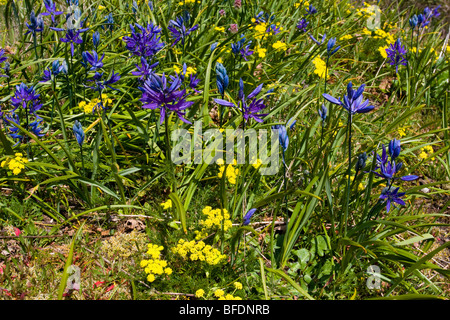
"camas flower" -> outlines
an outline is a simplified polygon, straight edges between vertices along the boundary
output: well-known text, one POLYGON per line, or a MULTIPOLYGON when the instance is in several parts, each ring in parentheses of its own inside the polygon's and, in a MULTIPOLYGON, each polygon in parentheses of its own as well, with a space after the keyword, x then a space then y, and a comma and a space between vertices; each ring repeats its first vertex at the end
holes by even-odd
POLYGON ((150 22, 148 23, 146 28, 136 23, 135 26, 130 24, 131 32, 131 36, 125 36, 121 39, 126 42, 126 47, 134 56, 147 57, 145 58, 153 57, 157 52, 163 48, 164 43, 160 41, 161 28, 157 26, 150 22))
POLYGON ((137 70, 138 71, 133 71, 132 74, 136 76, 140 76, 139 80, 144 81, 150 77, 153 72, 153 68, 155 68, 159 63, 160 62, 156 62, 151 65, 150 65, 144 57, 141 57, 141 65, 136 64, 137 70))
POLYGON ((175 20, 171 20, 170 19, 168 28, 172 35, 172 36, 175 40, 172 46, 176 45, 177 43, 181 41, 181 42, 184 47, 185 40, 190 33, 198 29, 198 24, 197 24, 192 27, 188 29, 188 27, 186 26, 189 21, 190 17, 188 13, 186 12, 184 16, 178 16, 175 20))
POLYGON ((347 95, 344 96, 343 101, 337 99, 328 94, 324 93, 323 96, 325 99, 334 104, 343 106, 350 114, 361 113, 366 113, 372 111, 374 108, 374 106, 370 105, 368 100, 363 102, 363 95, 365 84, 363 84, 356 90, 352 90, 352 82, 349 82, 347 89, 347 95))
POLYGON ((52 24, 52 26, 56 25, 55 18, 55 16, 63 14, 63 12, 61 11, 57 11, 56 8, 56 4, 51 0, 44 0, 44 4, 46 8, 47 12, 44 12, 40 14, 43 16, 51 16, 52 24))
POLYGON ((396 164, 395 159, 399 156, 400 152, 400 141, 395 139, 389 143, 389 154, 391 158, 391 161, 388 160, 386 149, 384 145, 382 145, 382 156, 376 155, 377 159, 375 170, 380 170, 380 172, 373 171, 376 176, 386 179, 389 184, 391 180, 398 179, 405 181, 412 181, 420 178, 416 175, 409 175, 398 178, 394 176, 399 172, 402 167, 402 161, 396 164))
POLYGON ((308 5, 310 6, 306 9, 305 10, 307 15, 311 15, 317 13, 317 12, 316 8, 312 5, 308 5))
POLYGON ((30 15, 30 23, 26 23, 28 30, 25 34, 25 35, 31 33, 33 34, 33 37, 36 33, 37 32, 42 32, 44 28, 44 23, 42 18, 39 14, 37 18, 33 9, 30 15))
POLYGON ((7 58, 8 57, 4 56, 5 51, 4 49, 0 49, 0 64, 1 64, 7 60, 7 58))
POLYGON ((224 94, 224 93, 227 88, 229 84, 229 77, 228 77, 226 68, 221 63, 217 63, 215 68, 216 74, 216 81, 218 89, 223 98, 224 94))
POLYGON ((331 56, 335 53, 340 49, 340 46, 337 46, 334 50, 333 47, 335 46, 336 42, 336 38, 330 38, 327 45, 327 53, 329 57, 331 56))
POLYGON ((398 38, 395 42, 395 43, 390 45, 386 50, 387 56, 390 60, 389 63, 394 66, 396 67, 396 73, 398 73, 398 66, 401 65, 407 65, 406 54, 406 49, 402 46, 400 38, 398 38))
POLYGON ((322 120, 322 126, 324 125, 327 115, 328 110, 327 109, 325 105, 323 103, 321 107, 318 111, 318 113, 320 117, 322 120))
POLYGON ((79 44, 83 43, 83 39, 81 37, 81 33, 85 32, 86 31, 90 29, 88 28, 82 28, 83 24, 83 20, 80 23, 80 28, 77 29, 73 28, 68 28, 67 30, 62 28, 51 27, 49 28, 55 31, 64 31, 66 32, 65 37, 61 38, 60 40, 65 43, 70 43, 71 49, 71 56, 75 55, 74 54, 74 44, 79 44))
POLYGON ((318 45, 322 45, 326 38, 326 34, 323 34, 322 38, 320 42, 314 38, 315 37, 311 34, 309 34, 309 37, 318 45))
POLYGON ((30 113, 32 109, 35 111, 40 109, 39 100, 40 95, 35 93, 35 91, 33 87, 28 88, 24 83, 20 83, 22 84, 16 86, 16 91, 15 89, 14 97, 11 98, 11 102, 14 107, 13 112, 21 105, 24 109, 27 107, 30 113), (31 106, 30 104, 31 101, 31 106))
POLYGON ((243 220, 243 225, 245 226, 249 224, 250 222, 250 220, 253 215, 256 211, 257 209, 255 208, 250 210, 244 215, 243 220))
POLYGON ((391 207, 391 203, 396 203, 401 205, 405 205, 405 202, 401 199, 405 194, 404 192, 400 193, 397 191, 399 191, 399 187, 395 188, 389 187, 390 188, 386 187, 382 191, 380 196, 379 199, 386 200, 386 206, 387 212, 389 212, 391 207))
POLYGON ((298 22, 297 27, 300 31, 305 32, 307 31, 307 28, 309 23, 306 19, 302 19, 298 22))
POLYGON ((93 49, 92 54, 86 51, 83 57, 91 66, 90 71, 99 69, 103 67, 103 63, 102 61, 105 55, 103 54, 101 58, 99 60, 99 57, 96 51, 94 51, 93 49))
POLYGON ((180 90, 183 81, 177 76, 172 78, 170 83, 168 82, 164 73, 160 76, 154 74, 143 83, 142 87, 138 87, 142 92, 142 97, 140 100, 143 104, 143 109, 150 109, 154 110, 158 108, 160 109, 160 125, 164 122, 166 115, 169 111, 175 112, 182 121, 186 123, 191 124, 189 121, 184 118, 185 113, 183 111, 191 106, 194 102, 185 100, 186 96, 186 89, 180 90))
POLYGON ((258 122, 262 123, 263 121, 262 117, 266 116, 268 114, 258 114, 258 112, 265 108, 263 99, 257 99, 255 98, 260 92, 262 90, 263 84, 261 84, 246 97, 244 93, 244 84, 241 78, 239 84, 240 88, 238 98, 238 106, 231 102, 226 101, 221 99, 214 99, 215 102, 221 105, 229 107, 238 107, 242 113, 244 121, 247 122, 251 118, 258 122), (246 103, 246 99, 251 100, 250 104, 246 103))
POLYGON ((75 120, 75 122, 73 126, 73 131, 77 141, 81 148, 85 138, 85 134, 81 124, 78 120, 75 120))

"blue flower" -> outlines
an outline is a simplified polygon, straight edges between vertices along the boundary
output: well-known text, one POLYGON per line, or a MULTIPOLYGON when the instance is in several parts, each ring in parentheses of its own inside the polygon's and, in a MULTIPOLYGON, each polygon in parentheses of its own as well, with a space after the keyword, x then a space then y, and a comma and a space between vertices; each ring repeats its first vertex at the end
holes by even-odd
POLYGON ((406 54, 406 49, 402 46, 400 38, 398 38, 395 42, 395 43, 390 45, 386 50, 387 56, 390 60, 389 62, 390 64, 395 66, 396 68, 396 73, 398 73, 398 66, 401 65, 407 65, 406 54))
POLYGON ((366 152, 362 152, 364 153, 358 155, 358 159, 356 163, 355 170, 358 172, 364 168, 366 164, 367 156, 366 152))
POLYGON ((320 42, 314 38, 315 37, 311 34, 309 34, 309 37, 318 45, 322 45, 326 38, 326 34, 323 34, 322 38, 320 42))
POLYGON ((398 157, 401 151, 401 144, 400 140, 394 139, 389 142, 389 153, 391 157, 392 161, 393 160, 398 157))
POLYGON ((258 122, 262 123, 263 121, 262 117, 266 116, 268 114, 258 114, 258 112, 265 108, 263 99, 257 99, 255 98, 260 92, 262 90, 263 84, 261 84, 256 88, 246 97, 244 93, 244 84, 241 78, 238 86, 240 87, 238 97, 239 101, 237 106, 233 103, 220 99, 214 99, 215 102, 221 105, 229 107, 237 107, 239 108, 243 116, 244 121, 247 122, 251 118, 258 122), (250 104, 247 103, 247 100, 251 100, 250 104))
POLYGON ((401 205, 405 205, 405 202, 400 198, 405 195, 404 191, 403 193, 399 193, 399 187, 392 189, 392 187, 385 187, 382 191, 380 196, 379 199, 386 200, 386 206, 387 212, 389 212, 391 207, 391 203, 396 203, 401 205))
POLYGON ((75 28, 61 29, 63 28, 50 27, 51 30, 58 31, 64 31, 66 32, 65 37, 61 38, 60 40, 65 43, 70 43, 71 49, 71 56, 75 55, 74 54, 74 44, 79 44, 83 43, 83 39, 81 37, 81 33, 85 32, 86 31, 90 29, 88 28, 82 28, 83 24, 83 20, 80 23, 80 28, 76 29, 75 28))
POLYGON ((75 122, 73 126, 73 131, 77 141, 81 148, 85 138, 85 134, 81 124, 78 120, 75 120, 75 122))
POLYGON ((327 45, 327 53, 329 57, 333 55, 335 53, 340 49, 340 46, 338 46, 333 50, 334 45, 335 47, 336 42, 336 38, 330 38, 327 45))
POLYGON ((100 34, 97 30, 95 33, 94 31, 92 38, 93 36, 93 44, 96 50, 97 50, 98 44, 99 46, 100 38, 100 34))
POLYGON ((21 105, 24 109, 28 107, 29 112, 31 112, 39 109, 41 105, 39 107, 39 99, 40 95, 35 93, 35 91, 33 87, 28 88, 24 83, 20 83, 22 84, 16 86, 16 90, 13 97, 11 98, 11 102, 14 107, 14 112, 21 105), (30 104, 31 101, 31 106, 30 104))
POLYGON ((229 84, 229 77, 228 77, 226 68, 221 63, 217 63, 215 68, 216 74, 216 81, 218 89, 223 98, 224 94, 224 93, 227 88, 229 84))
POLYGON ((307 28, 309 23, 306 19, 302 19, 298 22, 297 27, 300 31, 305 32, 307 31, 307 28))
POLYGON ((323 103, 321 107, 318 111, 318 113, 320 117, 322 120, 322 126, 323 126, 327 117, 327 113, 328 111, 325 105, 323 103))
POLYGON ((32 10, 30 16, 30 23, 26 23, 26 25, 29 30, 25 33, 25 35, 31 33, 35 36, 36 32, 42 32, 44 28, 44 24, 41 15, 38 15, 38 17, 36 17, 34 10, 32 10))
POLYGON ((190 17, 188 13, 186 12, 185 16, 179 16, 174 20, 170 20, 169 23, 168 30, 171 32, 172 36, 175 40, 172 46, 176 45, 180 40, 182 44, 184 47, 185 40, 190 33, 198 29, 198 24, 197 24, 192 27, 188 29, 188 27, 186 26, 189 21, 190 17))
POLYGON ((102 61, 105 55, 103 54, 101 58, 99 60, 99 57, 96 51, 92 51, 92 54, 86 51, 87 52, 82 52, 84 53, 83 57, 91 66, 90 71, 99 69, 103 67, 103 63, 102 61))
POLYGON ((309 15, 307 14, 311 15, 317 13, 317 12, 316 8, 312 5, 308 5, 310 6, 306 9, 306 14, 309 15))
POLYGON ((152 74, 153 72, 153 68, 155 68, 159 63, 160 62, 156 62, 150 65, 144 57, 141 57, 141 65, 136 64, 138 71, 133 71, 132 74, 136 76, 140 76, 140 80, 143 81, 144 81, 149 78, 152 74))
POLYGON ((171 82, 168 81, 164 73, 160 76, 154 74, 146 80, 142 86, 137 88, 142 91, 142 96, 140 100, 143 104, 142 108, 153 110, 159 108, 160 110, 160 125, 164 122, 166 115, 169 111, 175 112, 180 119, 185 123, 192 124, 184 118, 184 110, 190 107, 194 102, 185 100, 186 96, 186 89, 180 90, 182 83, 180 76, 173 77, 171 82))
POLYGON ((106 16, 104 22, 101 26, 102 29, 105 29, 105 25, 111 32, 114 30, 114 19, 112 15, 112 13, 110 13, 110 14, 106 16))
POLYGON ((250 221, 250 220, 252 216, 256 211, 257 209, 254 209, 256 208, 250 210, 244 215, 243 220, 243 224, 244 226, 249 225, 250 221))
POLYGON ((161 30, 162 29, 150 22, 148 23, 146 28, 136 23, 134 28, 134 26, 130 24, 131 32, 131 36, 125 36, 122 38, 126 43, 126 48, 135 56, 145 57, 147 58, 152 57, 159 51, 164 47, 164 43, 160 39, 161 30))
POLYGON ((334 104, 343 106, 350 114, 361 113, 366 113, 372 111, 374 108, 374 106, 370 105, 368 100, 363 102, 363 95, 365 84, 362 84, 356 91, 352 89, 352 82, 349 82, 347 89, 347 95, 343 97, 344 103, 328 94, 324 93, 323 96, 325 99, 334 104))
POLYGON ((61 11, 57 11, 56 8, 56 4, 51 0, 44 0, 44 4, 46 8, 47 12, 44 12, 40 14, 43 16, 51 16, 52 24, 52 26, 56 25, 55 18, 55 16, 63 14, 63 12, 61 11))

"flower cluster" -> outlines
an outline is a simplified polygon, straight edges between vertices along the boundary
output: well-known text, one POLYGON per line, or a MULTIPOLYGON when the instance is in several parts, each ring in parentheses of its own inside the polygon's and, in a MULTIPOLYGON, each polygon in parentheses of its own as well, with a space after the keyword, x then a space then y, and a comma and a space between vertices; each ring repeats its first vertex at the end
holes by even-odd
POLYGON ((213 209, 209 206, 207 206, 201 211, 207 218, 204 220, 200 220, 199 224, 208 229, 212 229, 214 228, 218 229, 222 229, 222 225, 224 232, 228 230, 232 227, 232 223, 230 219, 230 215, 226 209, 213 209))
POLYGON ((196 242, 195 240, 190 241, 186 241, 183 239, 179 239, 178 244, 170 250, 174 253, 180 255, 184 259, 188 259, 192 261, 197 261, 195 260, 204 261, 210 265, 216 265, 224 261, 228 257, 224 254, 221 254, 221 252, 215 248, 210 245, 208 245, 201 241, 196 242))
POLYGON ((391 204, 396 203, 401 205, 405 205, 404 201, 400 198, 406 194, 404 193, 398 193, 399 187, 393 187, 393 182, 398 179, 405 181, 413 181, 419 178, 417 175, 407 175, 399 178, 395 176, 402 169, 402 162, 395 162, 401 151, 401 144, 400 140, 394 139, 389 142, 388 154, 383 143, 382 148, 382 155, 376 155, 377 159, 376 167, 374 173, 376 176, 386 179, 386 186, 383 190, 379 199, 386 200, 388 213, 390 210, 391 204), (391 160, 388 160, 389 156, 391 160), (377 172, 378 169, 381 172, 377 172))
MULTIPOLYGON (((431 154, 434 153, 433 147, 430 145, 426 145, 428 146, 425 146, 420 149, 421 151, 420 155, 419 153, 419 158, 424 160, 428 158, 430 153, 431 154)), ((433 158, 432 156, 431 160, 435 160, 434 156, 433 158)))
POLYGON ((152 282, 157 278, 155 277, 164 274, 168 275, 172 274, 172 269, 169 267, 167 267, 167 260, 161 260, 161 252, 164 248, 155 244, 147 244, 148 248, 147 253, 151 258, 147 260, 145 259, 141 260, 140 265, 144 270, 147 275, 147 281, 152 282))
POLYGON ((9 158, 6 160, 2 161, 1 165, 0 166, 3 168, 7 166, 8 166, 9 170, 11 170, 14 175, 18 175, 25 167, 25 164, 28 163, 28 159, 24 157, 22 153, 15 153, 15 157, 13 158, 9 158))
POLYGON ((318 75, 321 78, 327 78, 329 77, 328 72, 325 61, 321 59, 321 58, 317 56, 312 61, 315 67, 314 73, 318 75))
POLYGON ((150 58, 154 56, 157 52, 163 48, 164 44, 160 39, 161 28, 155 25, 150 22, 146 28, 136 23, 135 26, 130 24, 131 31, 131 35, 123 37, 122 40, 126 42, 126 47, 134 56, 138 56, 146 58, 150 58))
POLYGON ((160 204, 163 208, 165 210, 172 208, 172 200, 168 199, 170 200, 167 200, 167 201, 160 204))
POLYGON ((224 161, 223 159, 219 159, 215 162, 219 165, 219 170, 218 177, 222 179, 223 174, 225 173, 227 179, 230 184, 236 184, 236 180, 239 173, 239 169, 234 167, 235 166, 237 165, 237 161, 234 159, 232 164, 225 166, 224 161))
POLYGON ((95 98, 89 101, 89 102, 85 101, 81 101, 78 105, 79 108, 83 109, 84 113, 88 114, 89 113, 93 113, 98 110, 101 110, 101 105, 108 106, 112 105, 113 100, 106 95, 107 94, 102 94, 101 96, 101 100, 97 98, 95 98))

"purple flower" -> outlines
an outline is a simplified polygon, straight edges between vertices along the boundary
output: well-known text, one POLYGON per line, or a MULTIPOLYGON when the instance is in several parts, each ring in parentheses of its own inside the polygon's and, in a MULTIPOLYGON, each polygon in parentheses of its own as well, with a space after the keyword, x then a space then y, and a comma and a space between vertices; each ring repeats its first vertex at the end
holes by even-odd
POLYGON ((326 38, 326 34, 323 34, 323 36, 320 42, 314 38, 312 34, 309 33, 309 37, 318 45, 320 45, 318 46, 322 45, 326 38))
POLYGON ((329 57, 333 55, 335 53, 340 49, 340 46, 337 46, 334 50, 333 47, 335 46, 336 42, 336 38, 330 38, 327 44, 327 53, 329 57))
POLYGON ((153 72, 153 68, 157 66, 160 63, 158 62, 154 63, 151 65, 150 66, 144 57, 141 57, 141 65, 136 64, 137 70, 138 71, 133 71, 132 74, 136 76, 140 76, 139 80, 144 81, 150 77, 153 72))
POLYGON ((31 33, 35 36, 35 33, 38 32, 42 32, 44 28, 44 24, 41 15, 40 16, 39 14, 37 18, 33 9, 30 15, 30 23, 26 23, 27 28, 29 29, 25 34, 25 35, 31 33))
POLYGON ((106 86, 107 87, 113 90, 119 90, 110 86, 110 85, 116 83, 119 79, 120 81, 120 76, 118 73, 114 73, 113 69, 112 72, 108 78, 107 80, 102 81, 103 75, 103 73, 100 73, 96 71, 92 79, 91 79, 87 81, 91 81, 95 82, 95 86, 86 86, 94 90, 99 91, 103 90, 106 86))
POLYGON ((309 23, 306 19, 302 19, 298 22, 297 27, 300 31, 305 32, 307 31, 307 28, 309 23))
POLYGON ((60 15, 64 12, 60 11, 57 11, 56 8, 56 4, 51 0, 44 0, 44 4, 46 8, 47 12, 44 12, 40 14, 43 16, 51 16, 52 24, 53 25, 51 26, 56 25, 55 19, 55 16, 60 15))
POLYGON ((96 51, 92 51, 92 54, 86 51, 86 53, 85 51, 83 57, 92 67, 89 69, 92 70, 90 71, 99 69, 103 67, 103 63, 102 61, 105 55, 103 54, 101 58, 99 60, 99 57, 96 51))
POLYGON ((347 87, 347 95, 343 97, 344 103, 328 94, 324 93, 323 96, 325 99, 334 104, 343 106, 348 112, 352 115, 356 113, 366 113, 372 111, 374 108, 374 106, 370 105, 368 100, 363 102, 363 95, 365 84, 362 84, 356 91, 352 89, 352 84, 350 81, 347 87))
POLYGON ((236 24, 230 24, 230 26, 228 30, 232 33, 234 34, 238 32, 238 25, 236 24))
POLYGON ((244 60, 248 61, 247 57, 253 54, 254 51, 249 49, 250 45, 249 43, 246 47, 241 49, 240 52, 241 56, 245 59, 244 60))
POLYGON ((38 82, 46 82, 50 80, 51 80, 52 73, 50 68, 48 68, 44 70, 44 74, 42 80, 38 82))
POLYGON ((255 208, 250 210, 244 215, 243 220, 243 225, 245 226, 249 224, 250 222, 250 220, 253 215, 256 211, 257 209, 255 208))
POLYGON ((88 28, 82 28, 83 24, 83 20, 80 24, 80 28, 78 29, 70 28, 66 30, 61 28, 51 27, 49 28, 55 31, 64 31, 66 32, 65 37, 60 39, 62 42, 66 43, 70 43, 71 49, 71 56, 75 55, 74 54, 74 44, 79 44, 83 43, 83 41, 80 34, 90 29, 88 28))
MULTIPOLYGON (((22 84, 16 86, 16 90, 14 94, 14 97, 11 98, 11 102, 14 107, 14 112, 21 105, 24 109, 30 107, 29 111, 31 111, 31 107, 33 107, 33 105, 29 105, 29 103, 34 101, 38 102, 39 100, 40 95, 35 93, 35 91, 33 87, 28 88, 24 83, 20 83, 22 84)), ((39 103, 38 103, 34 105, 34 109, 35 109, 39 107, 39 103)))
POLYGON ((198 29, 198 24, 197 24, 192 27, 188 29, 186 25, 188 22, 190 18, 189 14, 186 12, 185 16, 178 16, 175 20, 171 20, 170 19, 168 28, 171 33, 172 36, 175 40, 172 46, 176 45, 180 40, 182 44, 184 47, 185 40, 188 35, 192 32, 198 29))
POLYGON ((391 157, 392 161, 393 160, 398 157, 401 151, 401 144, 400 140, 394 139, 389 142, 389 153, 391 157))
POLYGON ((312 5, 308 5, 310 6, 305 10, 307 15, 311 15, 317 13, 317 12, 316 8, 312 5))
POLYGON ((392 189, 392 187, 385 187, 382 191, 381 195, 380 195, 379 199, 386 200, 386 206, 387 212, 389 212, 391 207, 391 203, 396 203, 401 205, 405 205, 405 202, 401 199, 405 194, 404 192, 400 193, 398 192, 399 188, 399 187, 392 189))
POLYGON ((321 107, 318 111, 318 113, 320 117, 322 120, 322 126, 324 125, 327 115, 328 110, 327 109, 325 105, 323 103, 321 107))
POLYGON ((268 114, 259 114, 257 113, 265 108, 263 99, 257 99, 255 98, 260 92, 264 84, 261 84, 255 89, 246 97, 244 93, 244 84, 241 78, 239 83, 240 87, 238 98, 238 106, 231 102, 225 100, 219 99, 214 99, 215 102, 221 105, 229 107, 238 107, 242 113, 243 118, 246 122, 251 118, 260 123, 264 122, 262 118, 268 114), (247 99, 252 101, 248 105, 247 99))
POLYGON ((164 122, 166 115, 169 111, 175 112, 182 121, 186 123, 191 124, 189 121, 184 118, 185 113, 183 111, 191 106, 194 102, 185 100, 186 96, 186 89, 180 90, 182 83, 180 76, 173 77, 171 82, 168 81, 164 73, 160 76, 154 74, 145 81, 142 87, 138 87, 142 92, 142 97, 140 100, 143 104, 142 108, 154 110, 158 108, 160 109, 160 125, 164 122))
POLYGON ((126 48, 135 56, 146 57, 150 57, 154 56, 157 52, 163 48, 164 43, 160 41, 161 28, 157 26, 150 22, 146 28, 136 23, 135 27, 130 24, 131 31, 131 35, 123 37, 123 39, 126 43, 126 48))
POLYGON ((395 43, 390 45, 386 50, 387 55, 390 60, 389 62, 390 64, 395 66, 396 68, 396 73, 398 73, 398 66, 401 65, 407 65, 406 55, 406 51, 404 47, 402 46, 400 38, 398 38, 395 43))

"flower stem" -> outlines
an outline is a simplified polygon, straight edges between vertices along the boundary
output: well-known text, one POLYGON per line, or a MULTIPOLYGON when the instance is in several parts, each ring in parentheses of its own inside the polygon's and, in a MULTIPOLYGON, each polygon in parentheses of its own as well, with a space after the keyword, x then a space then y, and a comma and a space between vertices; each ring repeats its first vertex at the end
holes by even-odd
POLYGON ((351 163, 351 155, 352 151, 351 144, 352 133, 351 135, 352 116, 351 112, 349 112, 348 119, 348 170, 347 187, 346 204, 344 220, 344 236, 346 235, 347 229, 348 218, 349 210, 350 191, 351 185, 350 187, 351 163))

